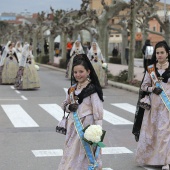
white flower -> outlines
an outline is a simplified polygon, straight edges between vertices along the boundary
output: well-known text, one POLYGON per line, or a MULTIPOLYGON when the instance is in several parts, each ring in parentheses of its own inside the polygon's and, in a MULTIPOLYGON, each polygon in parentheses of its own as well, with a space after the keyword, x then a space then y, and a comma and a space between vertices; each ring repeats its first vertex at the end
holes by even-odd
POLYGON ((92 143, 97 143, 101 141, 101 137, 103 132, 102 131, 102 127, 99 125, 91 125, 85 130, 84 137, 85 138, 89 141, 94 142, 92 143))
POLYGON ((37 65, 35 65, 36 70, 38 71, 39 70, 39 66, 37 65))
POLYGON ((102 66, 102 68, 107 69, 108 68, 108 64, 107 63, 103 63, 102 66))

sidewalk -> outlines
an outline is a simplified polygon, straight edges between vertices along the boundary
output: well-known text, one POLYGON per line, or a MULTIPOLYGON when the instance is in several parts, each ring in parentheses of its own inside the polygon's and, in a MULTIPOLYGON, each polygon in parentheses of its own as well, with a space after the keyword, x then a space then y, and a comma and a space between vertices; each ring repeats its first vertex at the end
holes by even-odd
MULTIPOLYGON (((127 65, 123 65, 117 64, 108 63, 108 69, 112 75, 116 76, 117 75, 121 72, 121 71, 129 69, 127 65)), ((137 93, 139 92, 139 88, 134 86, 129 85, 117 82, 111 81, 109 79, 108 84, 115 87, 124 89, 130 91, 137 93)), ((135 79, 139 80, 141 81, 143 77, 143 73, 144 69, 140 67, 134 67, 134 71, 135 79)), ((57 70, 62 72, 66 72, 66 70, 64 69, 59 68, 48 65, 42 64, 38 64, 38 65, 46 67, 57 70)), ((59 61, 61 57, 54 57, 54 63, 59 63, 59 61)))

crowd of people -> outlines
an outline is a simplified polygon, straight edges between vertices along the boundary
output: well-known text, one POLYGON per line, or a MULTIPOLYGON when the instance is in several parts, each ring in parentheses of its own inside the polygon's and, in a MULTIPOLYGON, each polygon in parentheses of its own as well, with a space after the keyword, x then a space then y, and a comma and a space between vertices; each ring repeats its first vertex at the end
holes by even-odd
POLYGON ((84 49, 80 41, 78 40, 77 40, 72 44, 74 45, 70 45, 70 41, 67 45, 67 65, 66 76, 64 77, 71 79, 72 71, 73 71, 72 68, 74 57, 78 55, 79 54, 85 54, 89 57, 88 58, 92 64, 95 71, 99 80, 100 84, 102 88, 108 85, 107 81, 108 83, 107 76, 107 69, 105 65, 104 67, 105 60, 104 56, 103 56, 99 46, 98 46, 97 42, 92 42, 92 43, 91 47, 88 47, 88 49, 84 49))
MULTIPOLYGON (((105 59, 97 43, 98 42, 92 42, 91 46, 87 52, 85 52, 79 40, 76 40, 73 45, 71 44, 67 44, 68 65, 66 75, 71 81, 71 86, 68 90, 67 98, 63 102, 62 107, 69 115, 67 125, 67 130, 63 155, 59 165, 58 170, 81 170, 79 169, 86 170, 102 170, 101 152, 97 146, 91 146, 86 142, 84 142, 81 133, 83 129, 89 125, 98 125, 102 127, 103 115, 103 93, 102 88, 107 85, 107 72, 103 65, 105 63, 105 59), (99 155, 96 157, 96 151, 99 155), (88 148, 92 148, 89 151, 88 148)), ((132 133, 134 134, 137 142, 136 159, 139 165, 161 166, 162 170, 169 170, 170 160, 170 103, 169 99, 170 95, 170 49, 166 41, 160 41, 155 45, 152 56, 146 63, 143 80, 141 84, 139 96, 132 133)), ((17 41, 16 45, 10 41, 0 50, 2 51, 0 61, 0 84, 13 84, 16 89, 34 89, 40 87, 39 77, 35 66, 34 57, 32 53, 32 47, 29 43, 24 43, 23 48, 21 43, 17 41)), ((143 49, 143 53, 145 54, 147 48, 143 49)))
POLYGON ((39 76, 38 75, 37 68, 39 68, 35 64, 34 57, 32 53, 32 46, 26 42, 24 43, 23 48, 21 42, 18 41, 16 44, 10 41, 5 45, 5 46, 1 48, 0 65, 0 84, 9 85, 7 84, 13 85, 16 89, 20 90, 31 89, 35 89, 40 88, 39 76))
MULTIPOLYGON (((71 86, 68 91, 68 95, 62 106, 65 111, 72 114, 69 115, 63 156, 58 168, 59 170, 72 169, 76 170, 83 169, 83 170, 90 169, 102 170, 101 151, 96 159, 95 155, 98 149, 96 147, 92 147, 93 156, 94 161, 90 162, 90 157, 84 143, 82 141, 82 137, 79 133, 80 128, 90 125, 98 125, 102 126, 103 114, 103 97, 102 86, 105 86, 105 74, 101 66, 104 61, 104 58, 97 43, 93 41, 92 45, 87 54, 85 54, 81 45, 80 41, 76 41, 71 51, 71 59, 68 63, 68 68, 71 67, 70 72, 71 86), (69 90, 73 88, 73 94, 69 90), (83 126, 76 126, 81 124, 83 126), (103 80, 99 79, 103 77, 103 80), (78 119, 74 119, 77 117, 78 115, 78 119)), ((169 47, 165 41, 160 41, 155 46, 152 56, 147 63, 140 89, 139 97, 136 111, 134 124, 132 132, 135 136, 137 142, 136 159, 137 163, 142 166, 160 166, 164 170, 169 170, 170 158, 170 103, 169 99, 170 95, 170 58, 169 47)))

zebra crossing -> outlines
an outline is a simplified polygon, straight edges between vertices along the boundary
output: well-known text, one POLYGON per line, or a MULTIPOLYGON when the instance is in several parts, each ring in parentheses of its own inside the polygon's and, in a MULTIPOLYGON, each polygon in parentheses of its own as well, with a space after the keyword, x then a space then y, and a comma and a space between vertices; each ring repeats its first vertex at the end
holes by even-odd
MULTIPOLYGON (((15 127, 37 127, 39 126, 29 115, 20 105, 16 104, 10 104, 6 105, 1 105, 1 106, 3 110, 10 120, 14 126, 15 127)), ((109 111, 104 109, 104 118, 103 116, 104 121, 105 121, 113 125, 131 125, 134 123, 117 115, 112 112, 109 111)), ((61 107, 57 104, 38 104, 41 108, 49 114, 58 121, 59 121, 62 119, 63 115, 63 111, 61 107)), ((130 111, 128 107, 126 111, 130 111)), ((119 106, 121 106, 121 103, 119 103, 119 106)), ((124 102, 122 105, 124 106, 124 102)), ((129 106, 131 105, 129 104, 128 104, 129 106)), ((132 104, 131 107, 133 107, 132 104)), ((124 110, 126 109, 125 107, 124 110)))
MULTIPOLYGON (((18 128, 22 127, 26 128, 35 127, 39 127, 38 123, 29 115, 29 112, 20 105, 18 104, 8 104, 4 105, 0 105, 4 113, 9 119, 14 127, 14 128, 18 128)), ((104 110, 104 115, 103 119, 108 123, 114 126, 119 125, 131 125, 134 123, 124 118, 119 116, 114 113, 107 110, 104 110)), ((38 104, 38 106, 42 109, 48 114, 58 121, 60 121, 61 120, 63 115, 63 111, 59 105, 54 103, 50 103, 52 104, 38 104)), ((50 157, 54 156, 56 157, 60 157, 64 154, 62 149, 52 149, 50 150, 31 150, 32 154, 36 157, 50 157)), ((133 152, 127 148, 125 147, 106 147, 102 149, 102 153, 103 155, 107 155, 112 154, 112 155, 121 154, 133 154, 133 152)), ((114 111, 114 107, 124 110, 133 114, 135 113, 135 106, 132 105, 128 103, 111 103, 112 106, 114 111)), ((112 170, 114 169, 108 168, 103 168, 103 170, 112 170)), ((23 96, 24 97, 21 96, 23 100, 28 100, 27 98, 23 96)), ((147 170, 153 170, 155 169, 148 168, 144 168, 147 170)), ((66 96, 67 94, 67 90, 65 87, 64 91, 66 92, 66 96)), ((16 92, 16 93, 20 94, 17 92, 16 92)))

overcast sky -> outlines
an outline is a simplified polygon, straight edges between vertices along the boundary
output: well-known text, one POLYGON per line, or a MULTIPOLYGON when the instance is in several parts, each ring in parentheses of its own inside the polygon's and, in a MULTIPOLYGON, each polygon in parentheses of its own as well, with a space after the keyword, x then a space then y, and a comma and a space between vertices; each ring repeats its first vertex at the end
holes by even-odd
POLYGON ((30 13, 45 11, 50 11, 50 6, 57 10, 58 9, 69 9, 73 8, 74 9, 78 9, 80 8, 81 0, 0 0, 0 13, 5 12, 13 12, 17 13, 26 12, 32 12, 30 13))
MULTIPOLYGON (((46 12, 50 11, 50 6, 57 10, 58 9, 69 9, 73 8, 74 9, 78 9, 80 8, 81 0, 0 0, 0 13, 5 12, 13 12, 17 13, 26 12, 31 12, 31 13, 44 11, 46 12)), ((163 2, 169 3, 170 5, 170 0, 160 0, 163 2)), ((126 0, 128 1, 130 0, 126 0)))

